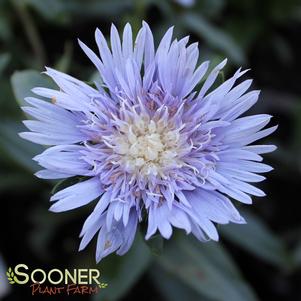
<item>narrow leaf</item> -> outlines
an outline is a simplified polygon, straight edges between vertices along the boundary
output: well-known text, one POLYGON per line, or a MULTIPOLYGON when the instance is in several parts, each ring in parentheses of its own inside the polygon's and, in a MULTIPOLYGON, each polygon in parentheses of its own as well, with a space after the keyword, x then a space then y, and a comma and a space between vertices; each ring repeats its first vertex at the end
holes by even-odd
POLYGON ((220 243, 216 243, 210 242, 205 244, 201 244, 192 238, 182 236, 172 241, 167 249, 166 247, 163 255, 159 257, 157 261, 161 268, 178 279, 197 293, 210 299, 221 301, 242 301, 255 301, 257 298, 254 292, 244 280, 235 264, 220 243))
POLYGON ((33 70, 26 70, 22 71, 15 71, 11 78, 11 82, 14 94, 17 101, 20 106, 22 106, 27 105, 23 98, 30 96, 34 96, 34 95, 31 91, 34 87, 41 86, 49 88, 54 88, 55 86, 50 79, 45 75, 44 75, 37 71, 33 70))
POLYGON ((249 213, 244 213, 242 214, 245 218, 248 224, 240 225, 231 224, 220 227, 220 229, 222 234, 225 238, 241 247, 247 251, 252 253, 265 261, 284 269, 289 269, 292 264, 292 260, 291 256, 287 250, 285 245, 283 241, 272 232, 264 222, 257 217, 249 213))

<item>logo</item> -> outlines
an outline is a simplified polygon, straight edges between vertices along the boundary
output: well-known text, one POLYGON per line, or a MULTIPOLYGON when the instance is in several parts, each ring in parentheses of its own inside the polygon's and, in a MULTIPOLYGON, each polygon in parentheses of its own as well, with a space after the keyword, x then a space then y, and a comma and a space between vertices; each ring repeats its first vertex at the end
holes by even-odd
POLYGON ((13 268, 9 267, 6 273, 8 281, 11 285, 28 285, 33 296, 41 294, 44 295, 60 295, 64 294, 71 295, 89 295, 98 294, 100 290, 106 288, 108 284, 100 281, 100 271, 97 269, 65 269, 63 270, 56 268, 49 270, 44 270, 40 268, 32 270, 25 264, 18 264, 13 268))

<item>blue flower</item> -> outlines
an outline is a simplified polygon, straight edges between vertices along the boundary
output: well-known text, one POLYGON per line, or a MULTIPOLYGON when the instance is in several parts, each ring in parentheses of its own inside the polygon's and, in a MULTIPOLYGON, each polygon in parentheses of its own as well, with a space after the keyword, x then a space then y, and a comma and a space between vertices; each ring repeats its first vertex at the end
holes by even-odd
POLYGON ((240 69, 229 79, 214 89, 212 87, 218 75, 226 64, 225 59, 208 74, 209 61, 204 62, 197 67, 199 52, 197 42, 188 46, 188 37, 172 41, 173 28, 168 29, 155 52, 153 35, 145 21, 134 42, 130 25, 126 24, 121 40, 114 24, 111 28, 111 42, 109 47, 101 31, 97 29, 95 35, 99 56, 79 40, 80 46, 98 70, 102 82, 96 82, 94 88, 79 80, 48 67, 45 73, 55 81, 60 90, 38 87, 33 89, 34 93, 51 101, 30 97, 26 99, 29 106, 22 109, 35 119, 23 121, 30 132, 20 133, 21 137, 35 143, 51 146, 34 158, 44 169, 35 174, 40 178, 55 179, 82 176, 84 180, 58 192, 51 197, 51 212, 62 212, 83 206, 97 199, 96 207, 84 224, 81 234, 80 250, 84 249, 93 237, 97 234, 97 262, 112 252, 122 255, 131 247, 139 223, 143 220, 148 222, 146 240, 158 231, 166 239, 170 239, 174 227, 193 234, 201 241, 218 240, 215 223, 224 224, 231 222, 240 224, 246 222, 233 205, 230 198, 246 204, 252 204, 251 195, 262 197, 264 193, 252 184, 266 179, 260 173, 271 171, 271 167, 262 163, 262 154, 276 150, 274 145, 249 145, 275 131, 276 126, 264 129, 272 117, 265 114, 239 117, 257 102, 259 91, 249 91, 252 81, 246 80, 236 84, 237 80, 247 72, 240 69))

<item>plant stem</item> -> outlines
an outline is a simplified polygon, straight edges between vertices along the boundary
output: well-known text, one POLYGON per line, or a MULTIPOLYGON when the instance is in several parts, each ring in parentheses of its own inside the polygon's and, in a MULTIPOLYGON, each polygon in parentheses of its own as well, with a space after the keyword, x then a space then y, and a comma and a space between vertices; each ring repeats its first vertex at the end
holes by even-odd
POLYGON ((39 67, 42 68, 45 66, 46 62, 46 53, 42 42, 38 32, 31 16, 27 9, 25 3, 17 0, 11 0, 12 3, 15 8, 16 11, 19 16, 21 22, 24 27, 24 29, 35 56, 36 56, 38 63, 39 67))

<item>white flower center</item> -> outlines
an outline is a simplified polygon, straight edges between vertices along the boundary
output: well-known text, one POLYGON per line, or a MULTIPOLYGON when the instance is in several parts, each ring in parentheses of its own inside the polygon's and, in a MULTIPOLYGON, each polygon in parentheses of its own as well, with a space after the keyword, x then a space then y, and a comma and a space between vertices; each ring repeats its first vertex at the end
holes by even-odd
POLYGON ((164 179, 168 170, 175 168, 179 168, 184 164, 180 157, 183 153, 183 142, 186 144, 181 136, 180 131, 182 129, 175 129, 161 119, 157 121, 152 120, 146 115, 142 116, 136 115, 135 118, 128 120, 118 127, 118 131, 107 139, 113 149, 115 154, 118 154, 119 159, 116 163, 123 167, 126 172, 143 176, 143 177, 151 175, 156 176, 158 175, 164 179))

